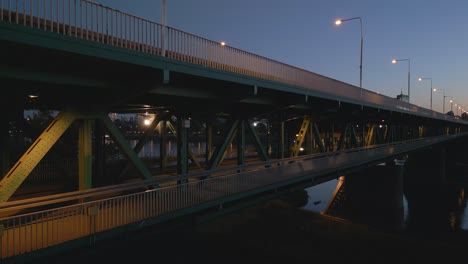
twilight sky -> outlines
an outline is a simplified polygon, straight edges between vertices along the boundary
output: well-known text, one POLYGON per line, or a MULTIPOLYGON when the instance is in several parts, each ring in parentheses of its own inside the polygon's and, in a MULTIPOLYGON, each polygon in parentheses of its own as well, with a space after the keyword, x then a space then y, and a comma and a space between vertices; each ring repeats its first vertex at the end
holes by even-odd
MULTIPOLYGON (((391 59, 411 59, 411 102, 426 108, 430 108, 430 80, 418 81, 418 77, 432 78, 432 87, 445 90, 433 93, 433 109, 442 113, 443 91, 446 96, 453 96, 453 100, 468 110, 468 1, 464 0, 287 0, 167 0, 167 25, 215 41, 224 41, 231 46, 354 85, 359 86, 360 32, 359 20, 346 21, 339 27, 333 23, 338 18, 345 18, 361 17, 363 30, 363 88, 389 96, 394 97, 402 91, 407 95, 408 61, 402 61, 392 65, 391 59)), ((96 2, 160 23, 162 14, 161 9, 162 0, 94 0, 96 2)), ((445 110, 450 111, 450 99, 446 97, 445 110)))

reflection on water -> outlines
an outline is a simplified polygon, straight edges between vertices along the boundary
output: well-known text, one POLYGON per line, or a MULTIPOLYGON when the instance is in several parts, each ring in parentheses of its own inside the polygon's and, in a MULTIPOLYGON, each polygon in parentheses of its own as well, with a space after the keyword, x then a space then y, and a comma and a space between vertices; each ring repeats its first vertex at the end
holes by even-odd
MULTIPOLYGON (((441 232, 448 233, 446 232, 464 231, 468 230, 468 219, 467 198, 465 194, 466 185, 452 181, 443 185, 431 184, 415 184, 409 185, 405 184, 403 199, 403 210, 399 217, 401 218, 401 230, 407 233, 411 233, 426 236, 432 236, 441 232)), ((330 202, 339 180, 335 179, 306 189, 309 196, 308 202, 303 208, 307 210, 319 213, 326 213, 327 206, 330 202)), ((386 223, 380 222, 366 223, 377 227, 385 227, 386 223)), ((342 211, 351 212, 357 208, 350 208, 342 211)), ((354 215, 350 215, 344 219, 353 220, 354 215)), ((369 219, 373 221, 379 218, 369 219)))
POLYGON ((326 207, 332 196, 337 184, 339 180, 335 179, 306 189, 309 196, 308 203, 303 208, 310 211, 317 212, 321 213, 325 211, 326 207))

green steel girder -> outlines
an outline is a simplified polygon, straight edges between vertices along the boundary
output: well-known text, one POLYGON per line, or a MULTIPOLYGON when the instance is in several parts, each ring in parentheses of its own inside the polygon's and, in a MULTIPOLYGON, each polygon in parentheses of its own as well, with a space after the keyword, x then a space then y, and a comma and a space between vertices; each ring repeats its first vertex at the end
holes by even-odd
POLYGON ((337 151, 342 150, 344 148, 346 137, 347 132, 348 134, 348 125, 346 125, 343 132, 340 135, 340 137, 337 148, 337 151))
POLYGON ((245 164, 245 123, 248 121, 242 120, 239 124, 239 126, 237 130, 237 165, 241 165, 245 164))
POLYGON ((238 120, 234 120, 232 125, 225 139, 219 148, 216 149, 211 158, 209 163, 208 170, 212 170, 218 166, 221 162, 225 154, 225 149, 226 151, 227 147, 232 141, 240 121, 238 120))
POLYGON ((351 124, 347 124, 351 127, 351 137, 352 147, 357 147, 357 141, 358 143, 357 136, 355 129, 355 126, 351 124))
MULTIPOLYGON (((129 145, 127 141, 119 130, 113 123, 111 119, 106 115, 100 115, 99 117, 104 123, 111 136, 114 140, 119 146, 124 153, 135 166, 144 178, 149 179, 153 178, 150 172, 144 163, 140 160, 138 156, 134 151, 129 145)), ((153 187, 159 187, 158 185, 153 187)))
POLYGON ((387 143, 391 143, 396 141, 396 137, 397 138, 395 125, 390 125, 385 135, 385 142, 387 143))
POLYGON ((0 182, 0 202, 6 202, 10 198, 31 172, 57 141, 70 126, 78 117, 78 114, 67 112, 61 112, 35 141, 2 179, 0 182))
MULTIPOLYGON (((153 133, 161 120, 161 119, 158 114, 146 129, 143 136, 141 137, 133 149, 134 152, 138 155, 138 154, 146 143, 147 143, 150 138, 151 133, 153 133)), ((121 172, 119 176, 119 178, 124 177, 126 173, 131 169, 132 164, 129 160, 121 172)))
POLYGON ((327 146, 328 151, 335 151, 335 140, 334 136, 335 132, 334 128, 334 124, 331 124, 329 132, 329 140, 327 146))
MULTIPOLYGON (((190 148, 187 147, 187 156, 186 154, 185 160, 190 159, 192 162, 194 164, 199 168, 201 169, 202 167, 201 166, 194 156, 190 149, 190 148)), ((172 123, 169 120, 167 123, 167 127, 170 129, 173 134, 177 136, 177 131, 174 127, 172 123)), ((187 146, 188 146, 188 140, 187 142, 187 146)), ((188 138, 188 135, 187 136, 188 138)))
POLYGON ((348 147, 350 148, 355 147, 357 147, 357 136, 354 127, 355 126, 350 123, 349 123, 345 125, 345 128, 343 133, 341 133, 339 143, 337 149, 337 150, 341 150, 345 147, 347 136, 348 138, 348 133, 350 133, 350 141, 351 141, 348 147))
POLYGON ((319 130, 316 122, 315 121, 312 125, 314 137, 315 137, 316 142, 318 142, 319 149, 321 153, 324 153, 326 150, 321 138, 319 130))
POLYGON ((207 122, 206 129, 206 144, 205 155, 205 159, 206 163, 209 163, 209 161, 211 158, 213 153, 212 152, 212 140, 213 125, 211 122, 207 122))
POLYGON ((246 127, 249 129, 253 136, 256 144, 257 151, 265 162, 269 160, 268 154, 266 152, 266 150, 262 144, 253 126, 250 122, 247 122, 248 126, 246 127))
POLYGON ((93 120, 83 119, 85 120, 80 120, 79 132, 78 135, 79 139, 78 154, 78 161, 79 183, 79 190, 91 189, 92 185, 92 124, 93 120))

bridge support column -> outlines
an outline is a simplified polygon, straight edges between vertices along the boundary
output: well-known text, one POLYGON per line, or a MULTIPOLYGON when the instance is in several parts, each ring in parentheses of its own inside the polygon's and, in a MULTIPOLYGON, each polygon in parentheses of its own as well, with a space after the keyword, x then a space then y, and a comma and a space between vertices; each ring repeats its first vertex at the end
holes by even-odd
POLYGON ((90 189, 92 186, 92 134, 92 120, 85 119, 80 121, 79 132, 78 162, 79 178, 79 190, 90 189))
POLYGON ((167 164, 167 146, 166 148, 167 142, 166 119, 164 119, 160 122, 159 126, 160 144, 160 170, 161 174, 166 172, 167 164))
POLYGON ((245 122, 248 122, 246 121, 241 121, 238 126, 237 135, 237 165, 244 165, 245 163, 245 122))
POLYGON ((207 120, 209 121, 206 121, 206 136, 205 155, 205 164, 208 164, 210 159, 211 159, 213 150, 212 146, 213 138, 213 124, 211 120, 207 120))
MULTIPOLYGON (((95 134, 94 146, 95 160, 94 174, 96 179, 103 180, 104 180, 105 172, 105 128, 103 123, 99 120, 95 120, 94 134, 95 134)), ((112 177, 112 182, 114 178, 115 177, 112 177)))
POLYGON ((281 158, 281 145, 282 147, 281 140, 281 122, 277 119, 280 117, 276 116, 276 118, 274 117, 269 119, 270 129, 269 127, 270 135, 269 133, 270 139, 270 146, 271 152, 270 157, 279 158, 281 158))
POLYGON ((447 172, 447 152, 445 146, 437 146, 429 149, 409 154, 408 165, 405 180, 410 184, 414 183, 419 184, 423 183, 426 184, 438 184, 446 182, 447 172))
MULTIPOLYGON (((177 120, 177 173, 180 174, 184 174, 188 173, 188 129, 190 126, 190 120, 188 119, 179 117, 177 120)), ((179 181, 178 181, 179 184, 183 182, 179 181)))
POLYGON ((431 149, 411 154, 408 161, 408 169, 406 173, 404 188, 404 192, 408 203, 408 211, 407 228, 408 232, 425 234, 429 230, 432 232, 450 232, 460 225, 460 221, 457 211, 464 210, 465 204, 460 201, 464 201, 465 191, 463 187, 457 184, 447 184, 446 178, 460 175, 460 172, 449 167, 454 166, 457 157, 456 149, 460 147, 460 141, 455 141, 449 145, 434 147, 431 149))

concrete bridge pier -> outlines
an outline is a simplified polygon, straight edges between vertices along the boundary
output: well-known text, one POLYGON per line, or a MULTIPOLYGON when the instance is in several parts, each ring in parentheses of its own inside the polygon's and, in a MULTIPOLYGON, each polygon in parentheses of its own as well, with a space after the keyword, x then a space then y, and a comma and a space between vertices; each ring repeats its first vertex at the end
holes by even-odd
POLYGON ((359 222, 371 225, 377 224, 381 227, 396 230, 403 228, 404 207, 403 202, 403 185, 404 169, 406 158, 401 156, 401 158, 357 171, 343 176, 343 183, 339 192, 342 194, 336 195, 334 199, 341 199, 333 206, 329 207, 326 213, 359 222))
POLYGON ((457 164, 459 168, 468 167, 468 139, 464 138, 460 138, 460 139, 455 140, 455 142, 451 142, 447 144, 447 161, 450 165, 452 170, 457 164))
POLYGON ((452 179, 461 176, 459 165, 456 164, 460 154, 456 149, 461 148, 461 142, 458 140, 452 143, 411 154, 408 160, 408 167, 406 172, 404 188, 404 193, 408 203, 408 216, 406 227, 409 232, 427 234, 429 231, 433 233, 441 231, 446 232, 452 231, 458 226, 461 221, 457 216, 460 215, 460 211, 464 210, 465 205, 459 201, 464 201, 464 188, 456 184, 451 184, 452 179))
POLYGON ((448 165, 447 161, 449 158, 453 161, 454 160, 450 158, 452 154, 448 155, 447 148, 446 146, 435 146, 430 148, 417 152, 410 154, 408 160, 408 165, 406 171, 405 183, 410 184, 415 184, 419 185, 424 184, 441 184, 446 182, 447 178, 447 171, 448 165))

